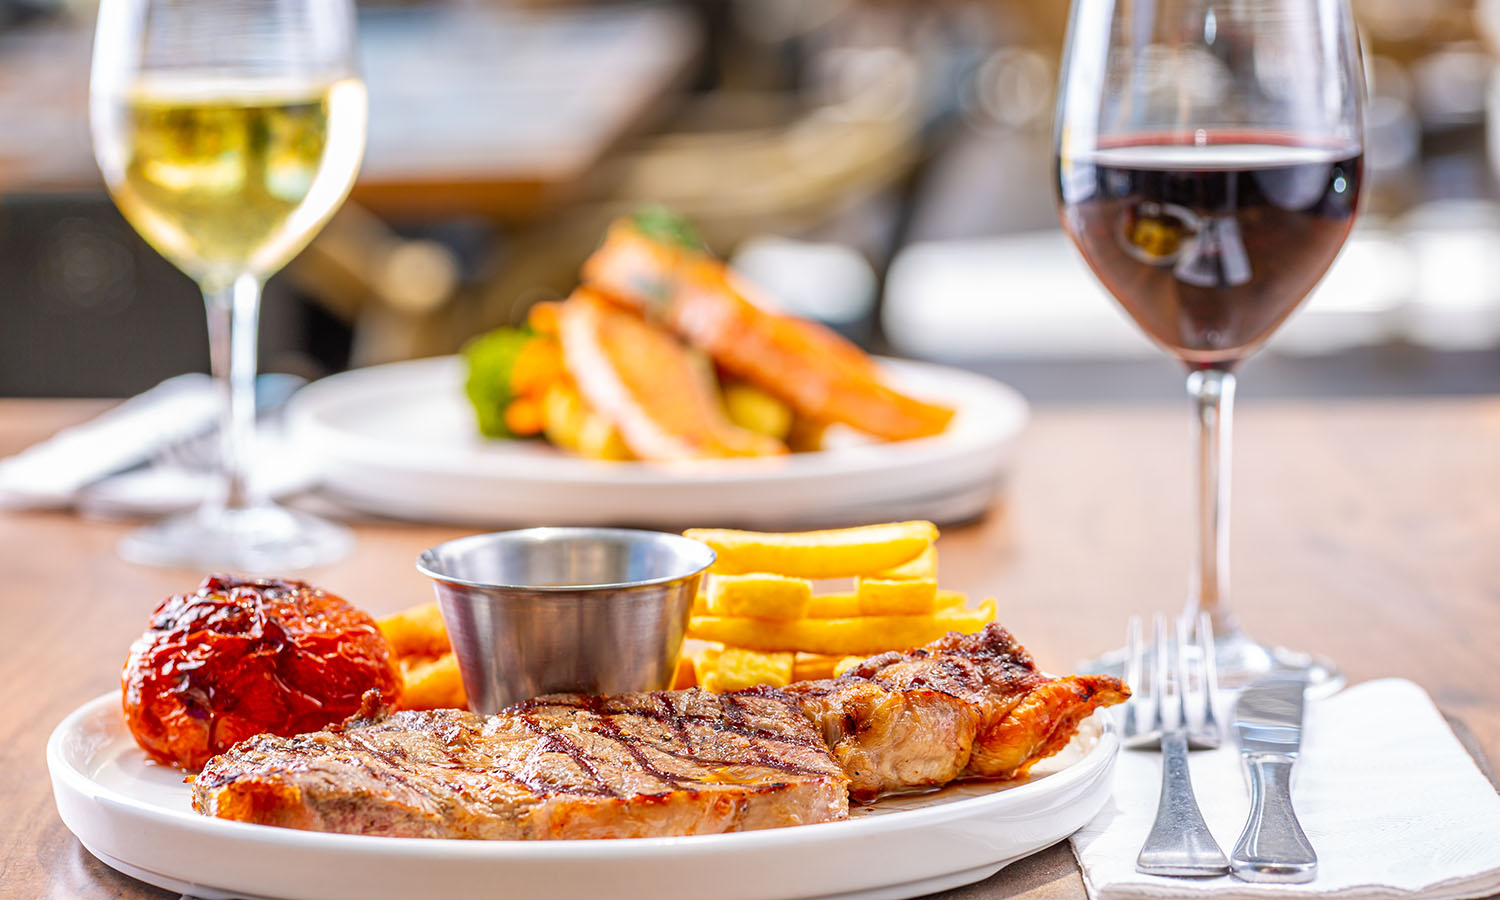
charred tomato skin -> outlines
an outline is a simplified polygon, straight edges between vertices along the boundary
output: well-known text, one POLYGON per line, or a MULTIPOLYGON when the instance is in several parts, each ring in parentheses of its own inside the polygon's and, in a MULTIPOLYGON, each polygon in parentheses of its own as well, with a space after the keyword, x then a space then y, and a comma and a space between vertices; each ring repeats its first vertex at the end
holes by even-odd
POLYGON ((192 593, 169 596, 153 613, 146 631, 133 643, 121 675, 124 717, 138 745, 156 760, 188 770, 199 770, 208 759, 242 740, 264 732, 285 736, 320 730, 359 711, 363 693, 374 688, 390 704, 399 696, 402 680, 395 655, 371 617, 339 597, 300 581, 211 575, 192 593))

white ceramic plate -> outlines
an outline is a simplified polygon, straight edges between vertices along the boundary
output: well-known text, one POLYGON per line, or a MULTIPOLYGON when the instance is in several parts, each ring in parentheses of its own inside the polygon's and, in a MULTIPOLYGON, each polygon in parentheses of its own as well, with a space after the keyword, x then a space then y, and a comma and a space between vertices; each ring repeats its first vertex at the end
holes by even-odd
POLYGON ((974 784, 884 800, 847 821, 726 835, 618 840, 527 842, 406 839, 314 833, 207 818, 192 812, 182 773, 147 762, 125 728, 117 692, 79 707, 53 731, 46 752, 60 818, 95 857, 126 874, 170 890, 212 900, 240 897, 310 900, 410 900, 415 897, 548 897, 554 900, 692 900, 794 900, 799 897, 880 900, 913 897, 985 879, 1010 862, 1057 842, 1088 822, 1108 800, 1119 742, 1103 710, 1087 721, 1072 744, 1019 785, 974 784))
POLYGON ((931 364, 884 361, 895 383, 914 394, 957 406, 958 415, 942 436, 896 443, 874 443, 849 432, 831 435, 829 450, 769 459, 735 459, 676 464, 592 461, 565 454, 536 441, 497 441, 480 438, 462 388, 463 364, 456 356, 362 368, 324 379, 298 392, 288 411, 292 437, 321 463, 325 487, 345 503, 365 511, 411 519, 493 526, 548 524, 632 524, 663 527, 733 525, 773 528, 843 524, 910 518, 957 521, 981 514, 992 502, 1015 439, 1028 418, 1028 406, 1016 391, 987 377, 931 364))

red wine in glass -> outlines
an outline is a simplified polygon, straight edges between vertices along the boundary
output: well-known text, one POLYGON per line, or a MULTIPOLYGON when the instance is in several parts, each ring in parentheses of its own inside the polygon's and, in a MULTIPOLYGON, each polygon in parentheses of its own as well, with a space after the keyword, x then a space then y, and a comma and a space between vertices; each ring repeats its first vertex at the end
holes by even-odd
POLYGON ((1359 147, 1300 141, 1279 134, 1199 131, 1183 136, 1149 136, 1106 143, 1082 157, 1060 160, 1058 174, 1063 222, 1091 268, 1137 323, 1153 339, 1194 368, 1233 369, 1278 327, 1323 275, 1345 241, 1353 221, 1363 168, 1359 147))
MULTIPOLYGON (((1060 217, 1072 240, 1108 290, 1147 334, 1187 366, 1185 384, 1194 408, 1197 535, 1185 620, 1212 634, 1220 686, 1245 687, 1274 671, 1299 674, 1319 693, 1335 691, 1344 680, 1331 660, 1253 639, 1235 615, 1229 592, 1229 468, 1236 367, 1265 341, 1317 284, 1349 235, 1362 185, 1364 72, 1350 0, 1132 0, 1128 3, 1073 0, 1060 74, 1054 141, 1060 217)), ((1115 669, 1132 654, 1117 650, 1084 666, 1085 672, 1115 669)), ((1295 619, 1277 625, 1295 631, 1295 619)))

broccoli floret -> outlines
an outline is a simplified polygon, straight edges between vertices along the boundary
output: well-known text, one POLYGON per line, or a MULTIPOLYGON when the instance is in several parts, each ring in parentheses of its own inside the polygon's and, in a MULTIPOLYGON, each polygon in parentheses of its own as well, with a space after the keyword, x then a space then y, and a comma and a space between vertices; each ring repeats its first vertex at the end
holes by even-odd
POLYGON ((504 438, 515 437, 504 423, 504 412, 514 396, 511 381, 512 372, 521 350, 535 334, 528 328, 502 327, 473 338, 461 349, 467 368, 465 391, 474 409, 479 430, 485 437, 504 438))

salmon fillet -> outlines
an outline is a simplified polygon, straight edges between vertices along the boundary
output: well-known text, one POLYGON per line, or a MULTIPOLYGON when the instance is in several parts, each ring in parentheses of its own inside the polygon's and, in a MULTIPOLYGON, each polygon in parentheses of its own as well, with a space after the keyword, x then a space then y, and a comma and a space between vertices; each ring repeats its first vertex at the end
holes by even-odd
POLYGON ((820 423, 839 422, 889 441, 933 436, 945 430, 955 414, 952 408, 911 397, 884 384, 873 361, 851 343, 826 327, 777 312, 756 301, 722 263, 701 253, 655 239, 624 218, 610 225, 603 244, 583 265, 582 276, 588 286, 654 321, 661 321, 690 344, 708 353, 721 368, 781 398, 807 419, 820 423))
POLYGON ((780 455, 788 451, 780 441, 736 426, 724 415, 713 384, 711 367, 665 330, 597 297, 593 292, 580 287, 558 309, 559 331, 566 363, 585 399, 617 427, 633 455, 649 461, 780 455))

